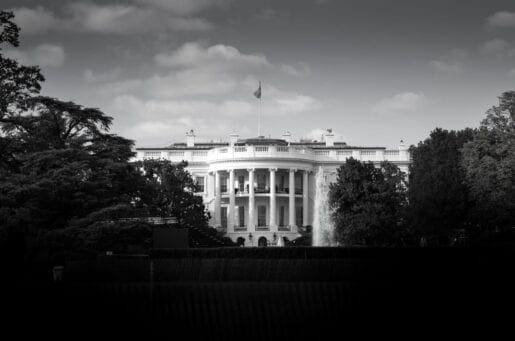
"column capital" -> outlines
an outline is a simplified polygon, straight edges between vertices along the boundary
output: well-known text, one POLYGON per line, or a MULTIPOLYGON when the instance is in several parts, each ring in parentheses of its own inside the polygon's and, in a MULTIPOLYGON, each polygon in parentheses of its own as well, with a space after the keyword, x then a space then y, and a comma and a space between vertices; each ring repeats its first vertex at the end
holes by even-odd
POLYGON ((270 172, 275 172, 279 169, 276 167, 270 167, 272 168, 268 168, 270 172))
POLYGON ((255 168, 247 168, 247 171, 250 172, 254 172, 255 170, 255 168))
POLYGON ((289 170, 290 174, 291 172, 295 172, 298 170, 295 168, 290 168, 289 170))

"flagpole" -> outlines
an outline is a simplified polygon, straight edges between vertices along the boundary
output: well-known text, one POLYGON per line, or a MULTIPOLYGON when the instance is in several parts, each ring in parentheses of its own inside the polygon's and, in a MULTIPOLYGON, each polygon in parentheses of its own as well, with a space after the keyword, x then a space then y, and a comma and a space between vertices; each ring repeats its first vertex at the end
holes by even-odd
POLYGON ((258 137, 262 136, 261 135, 261 102, 262 100, 260 95, 259 101, 258 116, 258 137))
POLYGON ((261 81, 259 81, 259 85, 258 89, 254 92, 254 96, 259 99, 258 110, 258 137, 261 136, 261 112, 262 100, 261 85, 261 81))

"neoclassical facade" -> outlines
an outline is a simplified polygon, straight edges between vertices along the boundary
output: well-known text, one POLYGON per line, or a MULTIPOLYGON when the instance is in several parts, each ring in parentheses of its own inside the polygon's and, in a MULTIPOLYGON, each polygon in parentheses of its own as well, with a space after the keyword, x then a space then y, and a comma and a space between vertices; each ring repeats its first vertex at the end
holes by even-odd
POLYGON ((247 246, 280 245, 284 237, 293 240, 299 236, 299 229, 312 224, 316 197, 315 173, 323 171, 327 182, 334 181, 337 168, 351 157, 363 161, 370 161, 376 164, 386 160, 396 164, 407 174, 409 162, 409 152, 402 142, 396 150, 388 150, 383 147, 352 147, 343 142, 336 142, 331 130, 327 130, 321 141, 293 141, 289 133, 284 133, 281 139, 263 138, 240 139, 234 134, 230 135, 229 142, 220 142, 198 143, 192 130, 186 134, 186 143, 175 143, 167 147, 159 148, 137 148, 137 159, 159 158, 177 162, 184 160, 188 162, 188 169, 199 185, 199 193, 212 216, 211 225, 221 230, 234 241, 247 246))

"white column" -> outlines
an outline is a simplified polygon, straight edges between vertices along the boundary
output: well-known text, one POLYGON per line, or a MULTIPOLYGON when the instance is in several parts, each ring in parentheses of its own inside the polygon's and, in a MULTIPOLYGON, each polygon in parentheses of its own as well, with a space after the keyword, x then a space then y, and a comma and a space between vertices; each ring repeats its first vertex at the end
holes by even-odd
POLYGON ((308 219, 308 178, 309 174, 307 170, 306 169, 303 173, 303 210, 302 208, 303 214, 303 226, 307 226, 309 224, 308 219))
POLYGON ((271 168, 269 169, 270 173, 270 217, 269 222, 271 232, 272 231, 277 231, 276 214, 276 172, 277 168, 271 168))
POLYGON ((248 231, 254 232, 255 228, 254 230, 255 224, 255 216, 254 218, 255 212, 255 204, 254 183, 254 176, 255 170, 252 168, 247 170, 249 173, 249 194, 248 221, 247 225, 248 231))
POLYGON ((290 227, 292 230, 296 227, 295 220, 295 173, 296 169, 290 169, 289 174, 289 223, 290 227))
POLYGON ((215 171, 215 226, 220 228, 221 224, 221 180, 220 173, 219 171, 215 171))
POLYGON ((228 220, 228 232, 234 232, 234 226, 235 220, 234 222, 235 214, 235 197, 234 176, 234 169, 230 169, 232 170, 229 170, 229 199, 228 220))

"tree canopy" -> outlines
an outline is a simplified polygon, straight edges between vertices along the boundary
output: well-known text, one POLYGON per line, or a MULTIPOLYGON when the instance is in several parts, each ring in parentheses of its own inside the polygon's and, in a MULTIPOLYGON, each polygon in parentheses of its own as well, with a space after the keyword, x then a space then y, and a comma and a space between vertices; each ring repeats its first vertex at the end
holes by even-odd
POLYGON ((470 228, 471 213, 475 209, 465 180, 465 170, 460 166, 461 158, 460 150, 464 144, 473 139, 475 133, 471 128, 459 131, 449 131, 439 128, 435 128, 427 139, 410 148, 412 160, 409 175, 409 189, 408 193, 409 203, 408 218, 413 228, 419 236, 434 237, 443 241, 449 237, 456 229, 470 228))
POLYGON ((481 126, 474 136, 473 140, 465 144, 462 150, 463 155, 462 164, 465 172, 468 185, 473 196, 478 203, 482 213, 488 220, 488 229, 496 229, 515 226, 515 91, 509 91, 502 94, 499 98, 499 105, 493 107, 487 111, 485 119, 481 122, 481 126))
POLYGON ((0 11, 0 117, 7 115, 12 110, 24 105, 24 100, 33 95, 38 94, 41 88, 40 84, 44 79, 38 66, 26 66, 20 65, 17 61, 7 58, 3 55, 2 50, 5 45, 15 47, 19 46, 19 28, 14 22, 14 13, 6 11, 0 11))
POLYGON ((395 165, 384 161, 379 167, 375 167, 373 163, 363 163, 350 157, 337 171, 337 181, 330 185, 330 204, 333 210, 333 220, 335 224, 335 234, 337 241, 345 245, 366 245, 389 246, 402 244, 406 242, 402 215, 406 202, 406 193, 405 174, 395 165))

